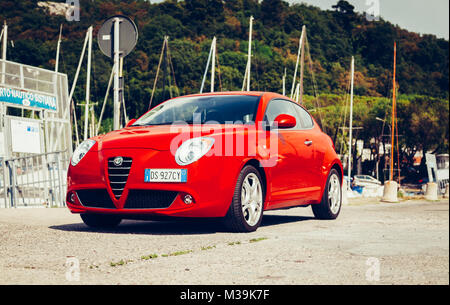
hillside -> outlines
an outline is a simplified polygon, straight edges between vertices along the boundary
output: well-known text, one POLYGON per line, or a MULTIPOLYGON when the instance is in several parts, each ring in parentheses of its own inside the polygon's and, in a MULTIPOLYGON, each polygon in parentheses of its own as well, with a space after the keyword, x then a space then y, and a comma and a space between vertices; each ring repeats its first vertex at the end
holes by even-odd
MULTIPOLYGON (((326 95, 331 94, 341 96, 338 100, 341 106, 348 82, 348 73, 351 55, 356 56, 356 95, 374 97, 389 97, 392 85, 393 42, 398 42, 398 80, 400 93, 405 96, 420 95, 420 101, 433 97, 441 101, 440 107, 448 108, 449 86, 449 42, 431 35, 422 36, 397 27, 386 21, 368 22, 364 16, 344 7, 324 11, 312 6, 301 4, 290 5, 280 0, 225 0, 187 0, 183 1, 169 0, 156 5, 144 0, 128 1, 81 1, 80 22, 68 22, 64 17, 37 5, 38 1, 26 0, 1 0, 0 5, 0 22, 7 21, 9 26, 9 38, 14 44, 8 48, 8 59, 27 64, 53 69, 59 26, 63 23, 63 37, 60 70, 68 74, 70 84, 76 69, 87 27, 94 24, 94 36, 105 19, 115 14, 123 14, 131 17, 139 28, 139 40, 136 48, 125 60, 125 94, 128 116, 135 117, 147 110, 164 35, 170 36, 169 43, 177 88, 171 88, 182 95, 199 91, 212 37, 217 36, 220 67, 220 80, 216 82, 216 90, 241 90, 247 57, 249 16, 254 15, 254 56, 252 62, 252 89, 281 92, 283 71, 287 67, 287 88, 290 90, 302 24, 307 26, 313 68, 318 93, 326 95)), ((100 52, 95 41, 94 46, 92 101, 102 101, 111 69, 111 60, 100 52)), ((306 94, 315 95, 311 73, 307 70, 305 81, 306 94)), ((82 71, 75 97, 77 102, 82 102, 84 75, 82 71)), ((106 125, 103 129, 108 131, 112 114, 112 103, 108 103, 106 111, 106 125)), ((156 103, 164 100, 161 80, 156 93, 156 103)), ((445 140, 439 146, 448 150, 448 128, 441 133, 445 140)), ((322 101, 322 106, 329 107, 326 96, 322 101)), ((82 118, 82 110, 78 107, 78 118, 82 118)), ((337 121, 331 128, 335 130, 339 126, 337 121)), ((410 122, 405 122, 405 126, 411 126, 410 122)))

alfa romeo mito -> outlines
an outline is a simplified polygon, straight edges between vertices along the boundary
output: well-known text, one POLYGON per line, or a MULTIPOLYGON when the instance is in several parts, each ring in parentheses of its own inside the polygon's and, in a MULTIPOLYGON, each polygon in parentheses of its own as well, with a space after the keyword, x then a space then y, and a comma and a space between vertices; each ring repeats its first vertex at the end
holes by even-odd
POLYGON ((315 216, 320 219, 335 219, 341 211, 343 169, 331 139, 321 129, 307 110, 287 97, 275 93, 255 92, 223 92, 184 96, 171 99, 153 108, 138 119, 131 120, 125 128, 86 140, 74 151, 68 170, 68 180, 67 205, 72 213, 79 213, 85 224, 92 227, 112 227, 118 225, 122 219, 152 219, 160 217, 220 218, 229 230, 237 232, 253 232, 260 226, 264 211, 304 206, 311 206, 315 216))

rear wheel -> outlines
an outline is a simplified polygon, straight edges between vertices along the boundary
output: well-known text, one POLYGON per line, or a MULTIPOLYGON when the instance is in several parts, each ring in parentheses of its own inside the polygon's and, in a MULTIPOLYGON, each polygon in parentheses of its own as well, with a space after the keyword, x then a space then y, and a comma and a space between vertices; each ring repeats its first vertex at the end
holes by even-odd
POLYGON ((93 228, 111 228, 115 227, 119 225, 122 219, 119 217, 114 215, 92 214, 80 214, 81 218, 86 225, 93 228))
POLYGON ((319 204, 312 205, 312 209, 314 214, 316 218, 320 219, 329 220, 336 219, 340 213, 342 201, 342 190, 341 177, 338 172, 334 169, 332 169, 329 174, 324 192, 321 203, 319 204))
POLYGON ((225 224, 228 229, 235 232, 254 232, 261 224, 264 206, 264 190, 261 176, 254 166, 248 165, 240 173, 236 186, 232 202, 225 218, 225 224))

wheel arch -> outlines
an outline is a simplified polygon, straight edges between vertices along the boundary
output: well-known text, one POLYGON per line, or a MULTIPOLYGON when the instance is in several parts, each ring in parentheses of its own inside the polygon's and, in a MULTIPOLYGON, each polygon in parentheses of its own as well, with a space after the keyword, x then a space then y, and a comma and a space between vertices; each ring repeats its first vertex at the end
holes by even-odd
MULTIPOLYGON (((329 166, 328 166, 328 170, 324 171, 323 174, 322 188, 320 194, 320 201, 323 196, 329 175, 331 171, 331 170, 335 169, 338 173, 340 176, 341 184, 344 183, 344 173, 342 165, 340 160, 338 159, 336 159, 331 162, 329 166)), ((326 168, 327 168, 327 167, 323 167, 326 168)))
POLYGON ((343 169, 340 163, 340 162, 335 161, 332 165, 330 169, 330 172, 333 168, 334 169, 339 173, 341 179, 341 183, 343 183, 343 175, 344 177, 343 169))
POLYGON ((267 175, 265 170, 263 166, 261 166, 261 162, 259 160, 255 159, 248 159, 250 160, 246 160, 240 170, 241 171, 245 166, 250 165, 254 167, 259 173, 261 175, 264 191, 264 205, 265 203, 266 205, 268 196, 267 197, 268 191, 268 184, 267 175))

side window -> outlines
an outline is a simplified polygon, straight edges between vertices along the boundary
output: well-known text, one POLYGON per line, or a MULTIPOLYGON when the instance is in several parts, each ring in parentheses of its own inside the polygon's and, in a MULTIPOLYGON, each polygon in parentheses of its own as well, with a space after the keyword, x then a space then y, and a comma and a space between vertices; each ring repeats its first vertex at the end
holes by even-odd
POLYGON ((313 128, 314 124, 313 119, 312 119, 310 114, 300 106, 296 105, 295 107, 298 113, 298 115, 300 118, 302 124, 302 128, 304 129, 308 129, 313 128))
POLYGON ((301 129, 301 122, 299 116, 299 115, 295 110, 295 106, 292 102, 284 100, 273 100, 269 102, 269 103, 266 110, 264 120, 270 124, 271 126, 278 115, 283 114, 287 114, 292 116, 296 118, 297 123, 296 127, 291 129, 301 129))

